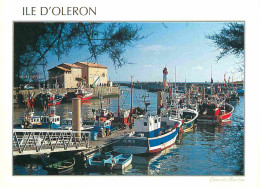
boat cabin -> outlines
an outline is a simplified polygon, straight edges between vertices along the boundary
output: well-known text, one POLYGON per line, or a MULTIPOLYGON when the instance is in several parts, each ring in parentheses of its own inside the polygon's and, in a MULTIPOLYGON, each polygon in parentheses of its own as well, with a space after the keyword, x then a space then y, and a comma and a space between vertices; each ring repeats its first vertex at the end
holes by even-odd
POLYGON ((41 124, 41 117, 39 116, 34 116, 34 112, 29 112, 29 114, 23 117, 22 118, 22 125, 26 128, 33 128, 31 127, 35 128, 39 127, 41 124))
POLYGON ((105 117, 107 116, 109 112, 108 113, 108 109, 102 108, 101 108, 97 110, 96 115, 96 116, 105 117))
POLYGON ((135 132, 135 136, 142 136, 150 138, 155 137, 160 135, 161 127, 161 117, 155 116, 147 116, 147 117, 139 119, 136 119, 134 123, 135 132))
POLYGON ((109 129, 110 131, 111 127, 111 121, 109 120, 102 120, 102 117, 100 120, 96 120, 94 124, 94 131, 98 132, 102 130, 103 129, 109 129))
POLYGON ((50 106, 50 113, 48 115, 42 116, 41 115, 42 128, 49 128, 49 125, 51 125, 51 128, 55 126, 55 128, 58 128, 60 125, 60 116, 59 116, 54 113, 56 113, 56 109, 53 105, 51 108, 50 106))
POLYGON ((29 122, 32 124, 40 124, 41 123, 40 116, 32 116, 34 117, 30 117, 29 122))

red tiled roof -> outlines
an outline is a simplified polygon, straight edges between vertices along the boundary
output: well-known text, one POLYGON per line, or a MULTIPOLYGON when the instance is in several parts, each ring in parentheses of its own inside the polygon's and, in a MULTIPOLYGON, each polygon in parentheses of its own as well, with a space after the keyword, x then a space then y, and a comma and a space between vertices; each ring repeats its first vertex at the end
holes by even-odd
POLYGON ((65 67, 63 66, 70 68, 70 69, 73 68, 83 68, 74 64, 63 63, 57 66, 65 67))
POLYGON ((48 70, 49 71, 56 68, 60 69, 64 71, 71 71, 71 70, 60 66, 56 66, 48 70))
POLYGON ((74 64, 80 64, 85 65, 90 67, 103 68, 108 68, 106 66, 99 64, 95 63, 83 62, 77 62, 74 64))

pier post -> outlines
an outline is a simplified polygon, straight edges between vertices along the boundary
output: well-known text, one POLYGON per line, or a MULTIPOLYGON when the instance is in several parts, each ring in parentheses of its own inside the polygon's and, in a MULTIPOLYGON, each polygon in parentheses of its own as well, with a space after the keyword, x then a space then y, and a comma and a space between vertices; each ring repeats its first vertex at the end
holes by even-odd
POLYGON ((162 91, 157 91, 157 109, 161 107, 162 105, 162 91))
POLYGON ((190 89, 188 89, 188 105, 190 102, 190 89))
MULTIPOLYGON (((73 98, 72 101, 72 131, 81 131, 81 121, 80 123, 81 119, 81 102, 80 98, 73 98)), ((81 135, 81 133, 79 132, 77 133, 76 134, 76 141, 80 141, 81 135)))
POLYGON ((202 99, 205 99, 205 87, 203 85, 202 90, 202 99))

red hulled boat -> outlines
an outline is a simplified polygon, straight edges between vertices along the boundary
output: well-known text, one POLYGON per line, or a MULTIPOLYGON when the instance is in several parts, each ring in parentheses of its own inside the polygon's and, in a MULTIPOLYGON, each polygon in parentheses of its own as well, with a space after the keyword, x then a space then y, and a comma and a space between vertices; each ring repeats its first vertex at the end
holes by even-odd
POLYGON ((197 119, 197 122, 201 124, 219 124, 228 120, 229 120, 233 112, 234 108, 232 105, 226 103, 220 104, 222 105, 212 104, 208 104, 204 103, 204 104, 199 105, 199 115, 197 119))

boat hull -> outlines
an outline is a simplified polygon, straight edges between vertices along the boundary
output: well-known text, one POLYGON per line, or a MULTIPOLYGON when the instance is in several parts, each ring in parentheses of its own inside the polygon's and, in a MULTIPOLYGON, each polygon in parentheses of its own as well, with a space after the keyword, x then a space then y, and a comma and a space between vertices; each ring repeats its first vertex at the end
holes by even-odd
POLYGON ((188 132, 193 130, 193 127, 197 120, 198 114, 198 112, 197 111, 188 109, 189 110, 185 110, 183 111, 183 115, 184 121, 182 127, 181 125, 181 129, 180 131, 184 132, 188 132), (185 117, 190 117, 189 116, 193 119, 188 119, 185 117))
POLYGON ((179 127, 167 133, 153 138, 139 137, 129 137, 118 140, 117 141, 113 146, 113 148, 114 152, 126 154, 137 154, 154 153, 159 152, 171 146, 175 143, 179 131, 179 127))
POLYGON ((172 131, 164 135, 157 137, 148 139, 149 145, 148 153, 154 153, 159 152, 171 146, 175 143, 179 130, 179 128, 177 128, 172 131))
POLYGON ((76 97, 81 99, 81 102, 86 102, 90 100, 92 95, 93 94, 86 96, 81 97, 83 96, 79 95, 76 97))
POLYGON ((60 99, 55 99, 54 101, 52 100, 48 102, 48 107, 52 106, 59 105, 61 104, 62 98, 58 98, 60 99))
POLYGON ((130 156, 126 161, 121 164, 119 163, 116 164, 111 168, 117 170, 122 170, 130 165, 132 161, 132 156, 130 156))
POLYGON ((218 124, 228 120, 231 118, 234 108, 233 106, 229 104, 225 104, 225 107, 228 108, 227 112, 225 112, 216 116, 199 116, 198 121, 197 119, 198 123, 203 124, 218 124))

